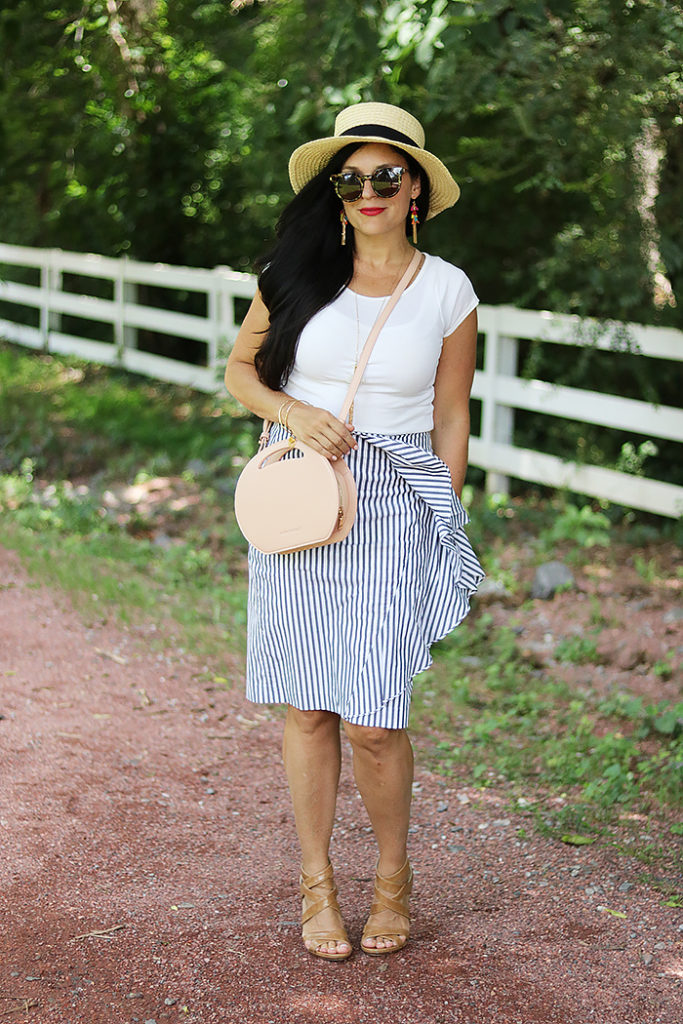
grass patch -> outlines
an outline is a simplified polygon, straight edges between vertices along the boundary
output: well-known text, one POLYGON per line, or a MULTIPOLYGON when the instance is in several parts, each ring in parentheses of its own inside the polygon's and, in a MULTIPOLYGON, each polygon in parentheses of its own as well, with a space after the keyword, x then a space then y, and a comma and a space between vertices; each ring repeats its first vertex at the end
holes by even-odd
MULTIPOLYGON (((480 788, 505 788, 514 807, 528 810, 540 832, 560 839, 569 834, 607 834, 629 809, 665 817, 683 808, 683 703, 660 702, 653 704, 623 692, 602 699, 589 689, 581 693, 524 659, 513 628, 495 626, 489 613, 470 618, 437 647, 434 665, 413 697, 419 729, 431 738, 431 766, 442 772, 474 780, 480 788)), ((579 637, 562 652, 576 662, 587 663, 595 649, 592 639, 581 644, 579 637)), ((678 835, 678 825, 672 825, 672 835, 678 835)))

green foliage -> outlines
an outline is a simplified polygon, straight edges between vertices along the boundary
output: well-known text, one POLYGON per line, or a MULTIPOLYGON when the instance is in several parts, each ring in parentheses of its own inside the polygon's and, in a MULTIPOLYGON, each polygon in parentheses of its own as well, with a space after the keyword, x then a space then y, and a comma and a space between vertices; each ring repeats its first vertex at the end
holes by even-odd
POLYGON ((267 3, 169 0, 110 4, 91 0, 72 10, 43 0, 9 0, 0 10, 2 190, 0 233, 4 240, 191 264, 226 263, 246 269, 270 236, 275 215, 289 195, 286 161, 296 144, 330 131, 334 115, 345 104, 366 98, 406 104, 424 121, 431 146, 444 158, 464 187, 461 205, 425 227, 425 245, 469 269, 483 299, 649 322, 660 315, 653 303, 653 259, 659 242, 662 269, 679 288, 683 256, 677 229, 680 200, 680 117, 683 16, 677 6, 650 0, 636 4, 524 0, 513 7, 499 0, 467 4, 442 0, 271 0, 267 3), (659 156, 659 178, 643 171, 651 153, 659 156))
POLYGON ((542 532, 539 539, 541 545, 548 548, 558 542, 565 541, 570 541, 582 548, 590 548, 597 545, 606 546, 610 543, 610 521, 603 513, 597 512, 589 505, 578 507, 569 502, 554 521, 550 529, 542 532))
POLYGON ((37 474, 58 473, 66 477, 76 468, 80 474, 96 467, 105 477, 139 470, 142 464, 156 474, 182 470, 190 460, 197 459, 228 465, 232 456, 250 450, 258 430, 251 419, 228 415, 231 406, 220 397, 199 395, 185 388, 150 381, 92 364, 40 354, 28 354, 19 348, 0 343, 0 471, 15 472, 24 459, 30 459, 37 474))
POLYGON ((573 636, 564 638, 559 641, 555 649, 555 656, 559 662, 567 662, 575 664, 586 664, 597 661, 597 651, 595 642, 592 638, 584 636, 573 636))

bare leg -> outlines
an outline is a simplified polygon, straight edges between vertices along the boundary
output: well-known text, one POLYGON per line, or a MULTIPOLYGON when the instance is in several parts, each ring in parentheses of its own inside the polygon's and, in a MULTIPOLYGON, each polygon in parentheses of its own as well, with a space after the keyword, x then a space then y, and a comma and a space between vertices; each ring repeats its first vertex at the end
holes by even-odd
MULTIPOLYGON (((378 872, 385 876, 396 874, 405 864, 407 857, 407 844, 413 776, 413 756, 411 743, 405 730, 394 730, 351 725, 344 722, 344 729, 352 745, 355 779, 368 813, 379 848, 378 872)), ((377 915, 379 924, 386 923, 388 933, 407 934, 400 929, 406 928, 406 918, 389 911, 377 915)), ((376 938, 367 938, 363 944, 369 947, 389 948, 397 944, 392 938, 380 936, 376 938)))
MULTIPOLYGON (((325 868, 329 860, 329 847, 334 820, 341 761, 341 751, 338 714, 325 711, 301 711, 290 706, 288 710, 283 739, 283 758, 294 810, 295 822, 302 853, 302 869, 307 874, 316 874, 325 868)), ((317 930, 339 930, 339 915, 330 907, 313 917, 311 924, 317 930)), ((348 943, 329 941, 321 944, 312 941, 309 945, 330 953, 344 953, 351 949, 348 943)))

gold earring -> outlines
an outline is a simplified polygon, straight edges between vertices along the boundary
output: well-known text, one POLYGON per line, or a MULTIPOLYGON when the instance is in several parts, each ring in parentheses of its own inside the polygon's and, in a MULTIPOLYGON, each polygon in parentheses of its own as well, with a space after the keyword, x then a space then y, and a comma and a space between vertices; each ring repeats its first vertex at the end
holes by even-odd
POLYGON ((348 222, 344 210, 342 210, 340 214, 341 228, 341 245, 344 246, 346 245, 346 229, 348 222))

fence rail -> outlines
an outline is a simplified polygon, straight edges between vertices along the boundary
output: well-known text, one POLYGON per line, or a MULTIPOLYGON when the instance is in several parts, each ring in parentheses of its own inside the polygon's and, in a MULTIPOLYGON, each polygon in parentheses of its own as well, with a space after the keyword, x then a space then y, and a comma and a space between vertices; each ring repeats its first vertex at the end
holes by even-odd
MULTIPOLYGON (((0 337, 34 349, 72 355, 209 392, 222 388, 222 366, 242 319, 236 303, 254 296, 255 278, 226 268, 200 269, 17 246, 0 244, 0 337), (146 331, 168 336, 178 346, 192 346, 197 363, 144 350, 146 331), (201 313, 167 309, 160 294, 194 296, 201 313), (108 293, 106 297, 85 293, 93 289, 108 293)), ((507 491, 509 477, 559 487, 670 517, 683 515, 683 487, 610 469, 575 463, 538 451, 519 448, 513 442, 515 409, 683 442, 683 409, 535 380, 521 379, 518 374, 518 351, 520 339, 579 347, 590 344, 609 351, 614 342, 598 323, 574 317, 501 306, 481 306, 478 322, 485 341, 483 368, 475 373, 472 396, 481 403, 481 433, 470 440, 470 463, 486 470, 488 491, 507 491)), ((619 326, 628 336, 629 343, 643 358, 683 361, 683 331, 628 324, 619 326)))

